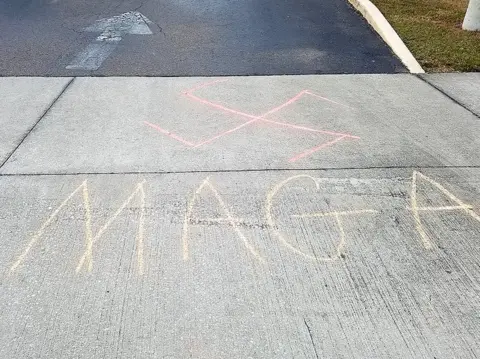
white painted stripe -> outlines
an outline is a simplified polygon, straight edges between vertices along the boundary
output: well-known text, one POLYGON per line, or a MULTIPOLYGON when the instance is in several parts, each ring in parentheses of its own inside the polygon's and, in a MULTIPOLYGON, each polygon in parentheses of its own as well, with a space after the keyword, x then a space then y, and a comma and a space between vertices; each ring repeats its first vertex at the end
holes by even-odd
POLYGON ((113 52, 118 44, 126 34, 143 35, 152 35, 149 25, 151 21, 139 12, 131 11, 111 18, 98 20, 96 23, 84 29, 84 31, 91 32, 100 32, 100 34, 92 44, 88 45, 86 49, 79 53, 76 57, 65 69, 91 70, 97 70, 111 53, 113 52))
POLYGON ((79 53, 76 57, 65 69, 90 70, 95 70, 99 69, 102 64, 115 49, 118 43, 96 42, 88 45, 83 51, 79 53))

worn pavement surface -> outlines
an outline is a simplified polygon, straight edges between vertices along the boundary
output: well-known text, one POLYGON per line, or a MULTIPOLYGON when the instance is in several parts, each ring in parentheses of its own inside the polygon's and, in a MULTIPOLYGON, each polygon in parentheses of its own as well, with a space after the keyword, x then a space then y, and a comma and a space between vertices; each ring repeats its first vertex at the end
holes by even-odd
MULTIPOLYGON (((0 234, 1 242, 0 261, 0 358, 477 358, 480 352, 480 256, 478 242, 480 235, 480 119, 469 105, 470 92, 462 86, 467 79, 453 76, 419 78, 411 75, 301 76, 297 77, 135 79, 103 78, 0 79, 0 234), (450 91, 446 96, 426 81, 450 91)), ((479 84, 477 76, 467 76, 474 89, 479 84)))

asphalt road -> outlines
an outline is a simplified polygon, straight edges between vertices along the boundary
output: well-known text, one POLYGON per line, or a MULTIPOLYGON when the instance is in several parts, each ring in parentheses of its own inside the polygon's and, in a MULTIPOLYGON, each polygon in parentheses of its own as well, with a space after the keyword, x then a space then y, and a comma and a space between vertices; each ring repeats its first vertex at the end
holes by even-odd
POLYGON ((167 76, 279 74, 366 73, 381 73, 404 72, 405 68, 367 23, 349 6, 347 0, 253 0, 239 1, 217 0, 196 1, 190 0, 99 0, 0 0, 0 75, 7 76, 27 75, 40 76, 126 75, 167 76), (145 16, 145 25, 152 34, 123 34, 121 41, 109 44, 96 40, 103 30, 84 31, 99 20, 111 18, 132 11, 137 11, 145 16), (88 51, 94 62, 104 58, 98 69, 71 66, 88 51))

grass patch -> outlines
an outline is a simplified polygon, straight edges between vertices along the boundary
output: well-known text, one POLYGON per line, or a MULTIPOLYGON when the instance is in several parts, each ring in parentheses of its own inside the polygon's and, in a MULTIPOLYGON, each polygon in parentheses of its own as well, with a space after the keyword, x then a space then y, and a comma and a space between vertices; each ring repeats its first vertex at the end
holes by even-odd
POLYGON ((480 71, 480 32, 470 32, 462 30, 461 26, 468 4, 468 0, 372 0, 384 15, 394 28, 418 61, 427 72, 480 71))

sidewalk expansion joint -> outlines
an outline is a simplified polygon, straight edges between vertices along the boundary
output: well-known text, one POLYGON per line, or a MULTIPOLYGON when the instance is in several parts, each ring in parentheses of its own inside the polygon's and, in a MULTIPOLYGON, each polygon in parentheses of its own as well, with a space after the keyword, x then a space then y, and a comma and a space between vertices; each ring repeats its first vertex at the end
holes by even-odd
POLYGON ((250 172, 254 173, 269 172, 300 172, 323 171, 352 171, 356 170, 360 171, 377 170, 400 170, 423 169, 430 169, 434 170, 447 169, 480 169, 480 165, 445 165, 443 166, 380 166, 358 167, 344 167, 330 168, 326 167, 312 168, 286 168, 264 169, 254 169, 210 170, 172 171, 133 171, 111 172, 59 172, 43 173, 39 172, 35 173, 0 173, 0 177, 24 177, 47 176, 90 176, 113 175, 166 175, 189 174, 204 174, 227 173, 245 173, 250 172))
POLYGON ((57 102, 67 90, 75 80, 75 77, 72 77, 69 82, 65 85, 59 93, 54 99, 48 106, 45 111, 41 114, 37 120, 29 130, 25 134, 18 143, 15 147, 8 155, 4 161, 0 165, 0 169, 6 164, 27 138, 34 130, 45 116, 46 116, 57 102))
POLYGON ((464 104, 452 96, 447 93, 439 87, 434 84, 430 82, 420 74, 412 74, 414 75, 419 79, 425 83, 441 93, 456 104, 460 106, 464 109, 472 114, 479 119, 480 119, 480 114, 477 113, 469 108, 464 104))

